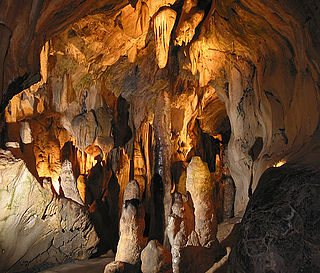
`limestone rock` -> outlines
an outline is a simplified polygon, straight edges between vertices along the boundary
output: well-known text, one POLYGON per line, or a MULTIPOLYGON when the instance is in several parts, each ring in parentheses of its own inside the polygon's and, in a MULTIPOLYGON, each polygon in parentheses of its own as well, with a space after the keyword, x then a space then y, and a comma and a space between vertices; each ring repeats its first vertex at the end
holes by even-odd
POLYGON ((230 272, 288 272, 292 273, 305 271, 306 272, 317 272, 320 270, 319 247, 320 238, 317 226, 320 213, 320 205, 319 196, 320 192, 318 171, 314 172, 285 165, 279 168, 271 168, 266 171, 261 178, 257 187, 250 200, 246 211, 240 226, 240 232, 237 243, 231 252, 229 260, 230 266, 230 272))
POLYGON ((145 215, 143 207, 140 203, 139 199, 131 199, 132 195, 135 196, 140 196, 139 192, 136 192, 138 185, 136 181, 131 181, 127 186, 125 192, 127 192, 126 196, 128 196, 129 200, 124 200, 122 214, 120 219, 119 228, 120 238, 118 244, 115 260, 125 262, 133 265, 137 264, 140 260, 140 255, 142 251, 146 244, 146 238, 143 237, 143 233, 145 228, 145 224, 144 217, 145 215))
POLYGON ((154 22, 154 30, 156 45, 156 55, 158 63, 159 68, 163 68, 166 66, 168 58, 169 48, 169 44, 171 37, 171 32, 175 23, 176 16, 176 12, 172 9, 165 7, 165 8, 161 10, 155 15, 154 22))
POLYGON ((75 179, 73 174, 72 165, 70 161, 69 160, 65 160, 62 164, 60 175, 61 183, 61 187, 65 197, 71 199, 79 204, 83 205, 83 202, 80 196, 75 179))
POLYGON ((57 139, 55 133, 53 129, 54 120, 51 116, 51 118, 47 118, 36 120, 31 120, 31 126, 33 134, 34 141, 33 150, 35 156, 36 164, 36 169, 38 173, 39 177, 50 177, 58 193, 59 190, 59 184, 58 180, 61 169, 60 152, 60 146, 59 139, 57 139))
POLYGON ((43 188, 28 170, 25 164, 22 160, 14 158, 10 152, 6 151, 0 150, 0 244, 1 248, 0 257, 0 272, 18 272, 31 269, 36 266, 45 263, 60 263, 71 259, 80 258, 87 258, 95 252, 98 239, 93 227, 89 221, 88 214, 76 203, 63 198, 57 199, 50 189, 52 188, 45 183, 43 188))
POLYGON ((80 195, 81 199, 83 202, 84 203, 85 203, 86 189, 86 177, 83 175, 79 175, 76 182, 78 191, 80 195))
POLYGON ((209 246, 211 242, 216 240, 215 236, 217 231, 217 221, 215 213, 214 205, 212 197, 213 193, 213 184, 210 178, 210 172, 206 163, 202 162, 201 157, 193 157, 187 169, 187 173, 186 188, 190 193, 193 203, 195 211, 195 231, 198 235, 201 246, 209 246))
POLYGON ((125 263, 120 261, 115 261, 110 263, 105 266, 104 273, 121 273, 125 272, 125 263))
POLYGON ((123 262, 117 261, 113 261, 105 266, 104 273, 139 273, 140 271, 139 265, 133 265, 123 262))
POLYGON ((192 39, 195 33, 195 30, 204 17, 204 11, 197 8, 198 1, 196 0, 193 0, 189 1, 185 1, 183 6, 182 11, 176 31, 176 36, 175 43, 181 46, 184 45, 182 44, 187 45, 192 39))
POLYGON ((130 200, 135 199, 140 200, 140 192, 139 185, 136 180, 131 180, 126 186, 124 193, 123 201, 125 202, 130 200))
POLYGON ((33 140, 30 126, 28 122, 26 121, 22 121, 20 125, 20 134, 21 140, 24 144, 28 144, 32 143, 33 140))
POLYGON ((175 193, 174 203, 172 206, 172 214, 169 215, 168 224, 166 228, 166 232, 171 246, 172 260, 172 264, 173 272, 180 273, 181 265, 181 261, 183 258, 181 254, 181 250, 187 245, 188 239, 188 235, 190 238, 190 234, 194 233, 194 216, 190 209, 188 209, 189 205, 187 201, 180 193, 175 193))
POLYGON ((231 176, 227 176, 223 178, 224 191, 223 210, 223 219, 232 218, 234 215, 234 209, 235 191, 235 187, 234 182, 231 176))
POLYGON ((151 240, 144 249, 141 254, 141 262, 142 260, 141 271, 144 273, 159 273, 172 272, 171 263, 172 265, 172 259, 170 251, 165 247, 160 244, 157 240, 151 240))
POLYGON ((72 127, 76 141, 77 147, 84 151, 88 146, 93 144, 96 138, 98 129, 95 117, 93 112, 91 110, 90 112, 76 116, 72 121, 72 127))
POLYGON ((20 148, 20 144, 18 142, 8 141, 10 142, 6 142, 5 146, 8 148, 19 149, 20 148))

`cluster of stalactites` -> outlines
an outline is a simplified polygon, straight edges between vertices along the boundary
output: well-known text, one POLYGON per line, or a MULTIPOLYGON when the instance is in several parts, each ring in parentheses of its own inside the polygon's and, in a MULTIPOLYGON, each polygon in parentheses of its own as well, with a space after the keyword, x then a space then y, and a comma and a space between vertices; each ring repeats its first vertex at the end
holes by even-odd
POLYGON ((166 66, 168 58, 170 38, 171 38, 171 33, 175 23, 176 18, 176 14, 177 15, 175 11, 171 9, 166 7, 157 13, 154 20, 154 30, 156 46, 156 56, 159 68, 163 68, 166 66))

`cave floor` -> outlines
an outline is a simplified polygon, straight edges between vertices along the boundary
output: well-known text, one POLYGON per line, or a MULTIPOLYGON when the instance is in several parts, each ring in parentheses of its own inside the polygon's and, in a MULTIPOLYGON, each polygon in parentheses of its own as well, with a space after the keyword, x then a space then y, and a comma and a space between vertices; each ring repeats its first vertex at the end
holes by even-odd
MULTIPOLYGON (((239 231, 239 224, 241 221, 244 212, 240 212, 239 214, 232 218, 218 225, 218 230, 217 237, 223 247, 227 248, 227 255, 209 269, 206 273, 223 273, 227 272, 227 261, 230 251, 234 245, 239 231)), ((108 253, 100 257, 87 260, 83 261, 77 261, 72 263, 64 264, 51 268, 41 272, 42 273, 84 273, 90 272, 91 273, 100 273, 104 272, 104 269, 107 264, 114 260, 114 255, 112 252, 108 252, 108 253)))
POLYGON ((114 254, 110 252, 110 254, 108 251, 108 253, 97 258, 95 258, 83 261, 77 261, 72 263, 64 264, 57 266, 51 268, 41 272, 42 273, 76 273, 74 272, 81 273, 88 273, 86 272, 95 273, 100 273, 104 272, 104 269, 107 264, 114 260, 114 254))

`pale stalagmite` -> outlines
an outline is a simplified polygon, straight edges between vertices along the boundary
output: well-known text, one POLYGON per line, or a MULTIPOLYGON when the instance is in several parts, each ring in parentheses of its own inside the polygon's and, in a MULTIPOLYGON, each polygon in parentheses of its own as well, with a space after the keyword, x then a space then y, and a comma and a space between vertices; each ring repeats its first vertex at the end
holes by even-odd
POLYGON ((194 205, 195 213, 195 232, 199 235, 200 244, 203 246, 209 245, 216 239, 215 237, 217 229, 217 221, 215 213, 213 199, 212 200, 213 192, 213 184, 210 176, 210 172, 206 163, 202 161, 200 157, 193 157, 187 169, 186 189, 191 195, 192 200, 194 205))

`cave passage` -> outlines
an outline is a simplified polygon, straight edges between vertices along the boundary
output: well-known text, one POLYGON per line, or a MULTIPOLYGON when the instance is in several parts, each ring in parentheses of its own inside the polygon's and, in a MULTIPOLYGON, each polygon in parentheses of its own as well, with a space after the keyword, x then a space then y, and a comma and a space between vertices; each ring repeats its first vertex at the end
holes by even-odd
POLYGON ((257 1, 201 0, 59 1, 55 0, 14 2, 5 0, 0 3, 0 272, 50 272, 50 267, 71 263, 87 266, 96 263, 96 272, 236 272, 320 272, 318 219, 320 215, 319 190, 320 37, 320 4, 314 0, 283 0, 257 1))

